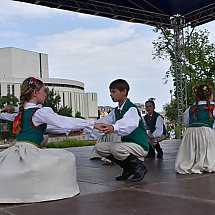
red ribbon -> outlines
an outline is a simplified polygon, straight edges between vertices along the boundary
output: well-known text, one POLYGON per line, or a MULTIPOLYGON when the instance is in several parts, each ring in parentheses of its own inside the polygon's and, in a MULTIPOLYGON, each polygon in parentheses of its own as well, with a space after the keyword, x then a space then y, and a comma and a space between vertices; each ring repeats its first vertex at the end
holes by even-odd
POLYGON ((215 109, 215 106, 213 105, 208 106, 204 107, 204 110, 210 110, 208 111, 215 109))
POLYGON ((21 119, 21 114, 17 114, 19 115, 15 116, 12 127, 14 135, 15 134, 17 133, 17 127, 21 119))
POLYGON ((192 112, 197 112, 198 108, 198 106, 195 106, 192 110, 192 112))

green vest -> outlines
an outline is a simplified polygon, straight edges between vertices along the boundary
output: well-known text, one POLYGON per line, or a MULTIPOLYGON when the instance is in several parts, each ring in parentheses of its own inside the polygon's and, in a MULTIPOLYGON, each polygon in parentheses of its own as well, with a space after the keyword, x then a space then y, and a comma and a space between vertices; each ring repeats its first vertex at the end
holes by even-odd
POLYGON ((204 105, 198 105, 197 118, 197 119, 194 118, 194 114, 193 110, 195 107, 195 105, 192 105, 189 110, 189 127, 200 127, 204 126, 208 127, 213 128, 214 119, 213 118, 211 119, 210 120, 208 111, 213 111, 213 109, 211 110, 205 110, 204 108, 208 106, 207 104, 202 104, 204 105))
POLYGON ((138 109, 128 98, 123 107, 123 108, 120 113, 117 110, 117 108, 115 108, 115 113, 116 121, 122 119, 125 113, 132 107, 133 107, 137 108, 138 113, 141 119, 138 126, 134 131, 129 134, 125 136, 121 137, 121 141, 124 142, 130 142, 135 143, 143 147, 144 149, 144 150, 148 151, 149 148, 147 135, 144 124, 142 118, 138 109))
POLYGON ((30 108, 26 110, 25 110, 23 114, 22 115, 22 123, 21 130, 20 132, 16 134, 16 140, 19 141, 25 141, 34 143, 39 146, 40 146, 40 144, 43 140, 43 135, 45 132, 47 124, 42 124, 38 126, 37 127, 33 125, 32 118, 34 114, 38 109, 39 108, 30 108))
MULTIPOLYGON (((163 117, 160 115, 160 114, 154 111, 152 114, 152 117, 150 121, 149 122, 148 115, 147 113, 144 117, 144 119, 151 133, 153 133, 156 129, 156 121, 159 116, 163 117)), ((166 128, 164 124, 163 127, 163 135, 166 135, 166 128)))

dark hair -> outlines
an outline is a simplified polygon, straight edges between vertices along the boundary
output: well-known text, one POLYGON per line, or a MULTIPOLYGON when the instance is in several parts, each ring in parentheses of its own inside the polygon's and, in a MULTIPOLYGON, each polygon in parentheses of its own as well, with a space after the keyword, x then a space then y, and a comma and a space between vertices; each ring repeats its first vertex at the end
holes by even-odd
POLYGON ((24 111, 24 106, 25 102, 28 102, 31 98, 32 92, 35 90, 39 91, 42 87, 45 84, 42 81, 34 77, 30 77, 26 79, 25 79, 22 84, 21 87, 20 99, 19 108, 19 113, 17 118, 18 119, 14 121, 14 124, 16 124, 12 127, 15 127, 15 131, 17 131, 13 133, 17 133, 20 132, 21 128, 21 121, 22 123, 21 117, 24 111))
POLYGON ((126 90, 126 96, 127 96, 130 89, 129 84, 127 83, 128 82, 122 79, 118 79, 114 80, 114 81, 110 83, 109 88, 109 90, 113 89, 117 89, 121 91, 126 90))
POLYGON ((155 108, 155 102, 152 100, 147 100, 145 103, 145 107, 147 103, 151 103, 154 108, 155 108))
MULTIPOLYGON (((201 101, 206 101, 206 102, 209 108, 210 104, 210 100, 212 93, 212 87, 208 84, 202 84, 198 86, 195 86, 195 106, 192 111, 194 112, 194 116, 195 120, 197 118, 198 110, 198 102, 201 101)), ((208 111, 209 119, 211 119, 213 117, 211 111, 208 111)))

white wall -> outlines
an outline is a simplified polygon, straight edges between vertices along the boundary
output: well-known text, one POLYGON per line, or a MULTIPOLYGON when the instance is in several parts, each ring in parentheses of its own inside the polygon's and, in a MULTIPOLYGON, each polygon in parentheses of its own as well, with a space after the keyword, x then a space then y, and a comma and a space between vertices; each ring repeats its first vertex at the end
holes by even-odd
POLYGON ((83 117, 88 118, 92 118, 96 119, 98 112, 98 108, 97 93, 84 93, 84 83, 78 81, 65 79, 49 78, 48 67, 48 54, 40 54, 35 52, 14 48, 10 47, 8 48, 0 48, 0 90, 1 94, 0 96, 4 96, 8 94, 8 84, 10 87, 10 94, 12 94, 12 85, 14 85, 14 94, 18 99, 20 95, 20 86, 24 79, 28 77, 33 76, 40 78, 50 89, 54 89, 54 91, 60 95, 61 99, 60 106, 63 106, 63 94, 64 96, 64 105, 72 108, 73 116, 75 116, 76 112, 80 112, 83 117), (40 66, 42 69, 42 79, 40 72, 40 66))
POLYGON ((48 68, 48 56, 47 54, 39 53, 11 47, 7 48, 0 48, 0 77, 9 77, 20 78, 24 78, 32 76, 35 76, 39 78, 47 78, 49 77, 48 68), (6 72, 7 70, 7 74, 5 74, 6 72))

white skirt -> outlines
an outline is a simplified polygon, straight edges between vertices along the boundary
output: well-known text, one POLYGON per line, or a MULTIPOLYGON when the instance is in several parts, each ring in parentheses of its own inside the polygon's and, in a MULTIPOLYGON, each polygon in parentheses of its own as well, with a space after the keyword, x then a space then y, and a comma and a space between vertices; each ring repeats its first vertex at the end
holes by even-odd
POLYGON ((186 130, 180 146, 176 157, 175 168, 178 173, 182 174, 193 173, 197 173, 201 174, 203 172, 215 172, 215 131, 210 128, 206 127, 198 127, 193 128, 189 128, 186 130))
POLYGON ((71 152, 61 149, 41 149, 32 144, 24 142, 17 142, 15 145, 1 152, 0 153, 0 203, 24 203, 37 202, 61 199, 71 197, 79 193, 79 188, 77 183, 75 157, 71 152))

